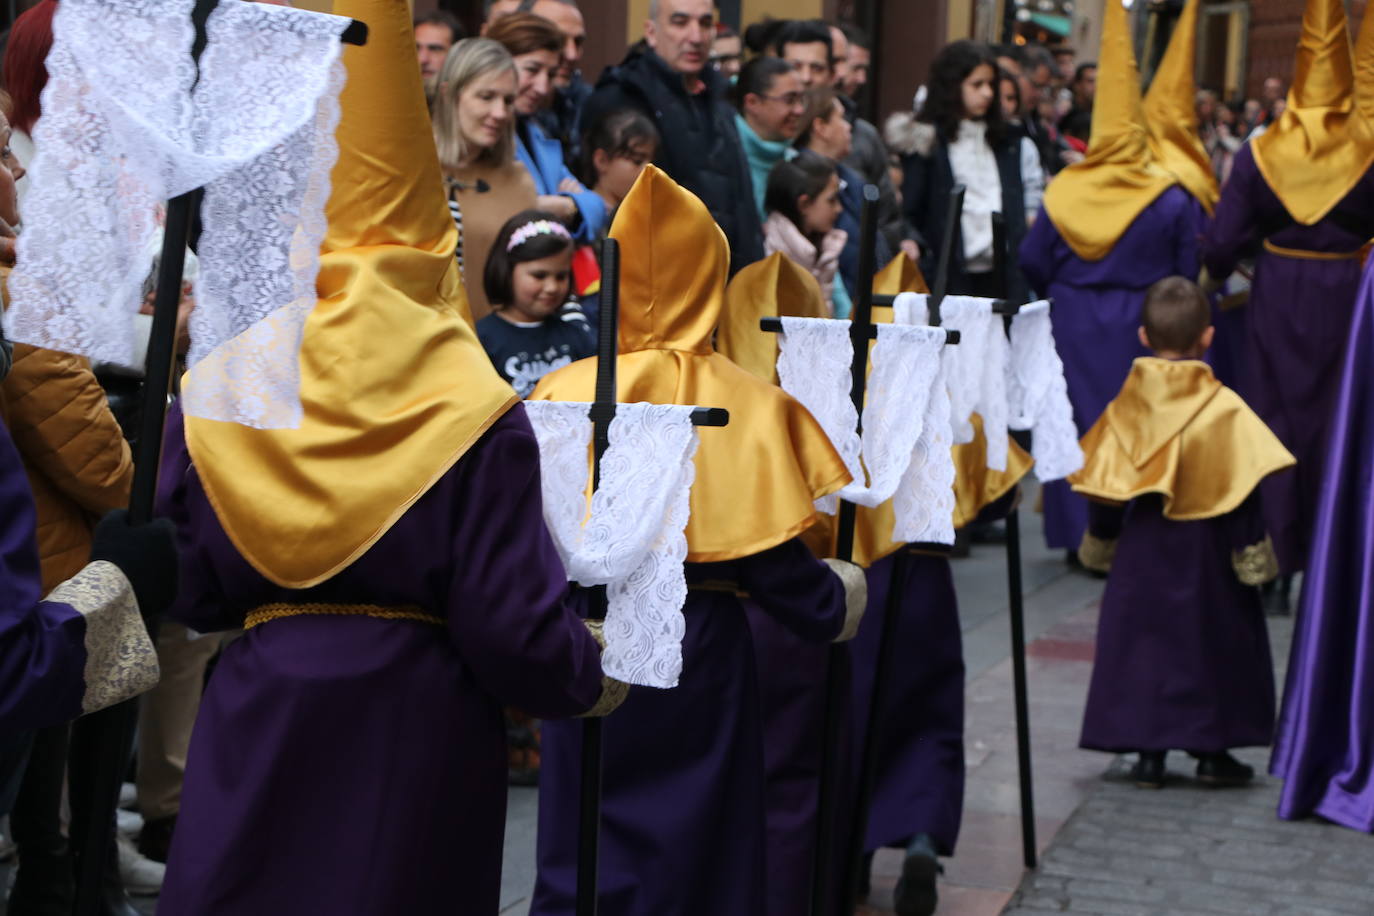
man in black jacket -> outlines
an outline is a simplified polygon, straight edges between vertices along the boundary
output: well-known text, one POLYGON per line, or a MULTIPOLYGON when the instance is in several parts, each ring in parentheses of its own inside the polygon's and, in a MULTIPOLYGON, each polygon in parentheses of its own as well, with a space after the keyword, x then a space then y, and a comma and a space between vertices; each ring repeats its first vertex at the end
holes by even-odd
POLYGON ((621 64, 606 69, 583 110, 582 124, 589 127, 611 112, 627 108, 639 110, 654 121, 662 138, 656 162, 670 177, 701 198, 726 235, 731 255, 731 273, 763 257, 762 227, 754 206, 748 169, 733 122, 733 110, 723 101, 724 81, 707 63, 714 31, 714 14, 711 0, 650 0, 643 41, 635 46, 621 64))

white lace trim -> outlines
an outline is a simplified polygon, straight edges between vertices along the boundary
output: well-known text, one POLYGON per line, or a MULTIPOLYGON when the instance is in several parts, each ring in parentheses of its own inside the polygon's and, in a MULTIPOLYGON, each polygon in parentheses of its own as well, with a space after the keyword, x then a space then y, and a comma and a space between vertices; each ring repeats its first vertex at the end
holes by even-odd
POLYGON ((338 92, 344 81, 339 38, 349 19, 283 7, 237 2, 221 3, 210 18, 199 75, 191 58, 193 0, 63 0, 54 16, 54 37, 33 166, 5 330, 16 339, 139 370, 131 315, 138 311, 159 204, 198 187, 206 187, 188 383, 185 404, 187 414, 263 427, 294 427, 300 418, 297 354, 305 319, 313 307, 330 172, 337 157, 338 92))
POLYGON ((1008 349, 1002 318, 992 311, 993 299, 964 296, 947 296, 941 303, 942 327, 960 332, 960 344, 944 351, 951 403, 951 415, 955 443, 962 444, 973 441, 975 435, 971 417, 974 412, 982 415, 987 446, 987 468, 999 471, 1006 471, 1008 454, 1006 372, 1008 349))
POLYGON ((782 387, 813 414, 838 450, 855 480, 838 494, 816 501, 817 508, 832 514, 838 509, 838 498, 873 508, 892 498, 898 515, 897 530, 921 533, 915 540, 952 542, 952 527, 946 540, 941 527, 928 521, 947 502, 944 527, 950 527, 953 507, 952 462, 946 445, 943 460, 932 453, 932 442, 949 441, 947 407, 931 406, 934 401, 947 401, 941 358, 945 337, 943 330, 907 324, 879 325, 865 400, 862 437, 857 431, 858 416, 850 397, 852 348, 848 321, 805 318, 782 318, 783 332, 779 338, 778 372, 782 387), (932 419, 944 429, 929 429, 932 419))
POLYGON ((687 590, 684 567, 687 551, 685 530, 690 514, 690 490, 695 477, 694 455, 699 441, 689 406, 640 403, 618 404, 610 428, 610 443, 602 459, 600 484, 588 505, 592 424, 587 403, 533 401, 524 404, 540 445, 544 515, 571 580, 587 586, 606 585, 608 602, 602 663, 605 674, 627 683, 663 688, 676 687, 681 671, 687 590))
POLYGON ((1007 364, 1006 383, 1009 402, 1009 424, 1012 429, 1033 431, 1032 450, 1037 478, 1043 482, 1061 479, 1083 468, 1084 459, 1068 395, 1063 365, 1055 347, 1049 301, 1041 300, 1023 307, 1013 319, 1010 334, 1010 357, 1007 364))

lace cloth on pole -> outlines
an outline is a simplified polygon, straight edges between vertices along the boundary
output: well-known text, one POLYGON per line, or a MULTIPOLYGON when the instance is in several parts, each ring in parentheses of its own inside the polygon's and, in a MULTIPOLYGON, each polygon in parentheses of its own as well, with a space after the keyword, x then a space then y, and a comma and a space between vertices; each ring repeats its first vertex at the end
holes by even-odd
POLYGON ((587 586, 607 585, 606 647, 601 660, 605 674, 627 683, 663 688, 676 687, 681 671, 687 590, 684 567, 687 553, 685 530, 690 514, 690 493, 695 474, 694 456, 699 441, 689 406, 639 403, 618 404, 609 431, 609 445, 602 459, 600 484, 587 505, 592 427, 588 403, 526 402, 525 406, 540 446, 544 515, 570 579, 587 586))
POLYGON ((138 370, 133 322, 150 264, 145 250, 157 227, 157 208, 168 199, 204 186, 202 232, 185 410, 192 415, 262 427, 291 427, 300 422, 298 352, 305 319, 313 307, 331 169, 337 157, 338 94, 344 78, 339 49, 346 18, 256 3, 222 2, 207 20, 208 41, 198 71, 191 57, 193 0, 63 0, 57 9, 41 118, 34 131, 39 153, 32 166, 16 269, 9 282, 13 303, 6 315, 6 333, 15 339, 138 370))
POLYGON ((1049 301, 1042 300, 1024 306, 1012 320, 1007 373, 1010 429, 1032 430, 1032 450, 1037 478, 1043 482, 1062 479, 1082 468, 1084 460, 1068 394, 1063 365, 1055 347, 1049 301))
MULTIPOLYGON (((970 417, 975 411, 983 417, 987 446, 987 468, 1000 471, 1006 470, 1008 444, 1006 376, 1008 350, 1002 319, 992 311, 993 299, 965 296, 947 296, 941 303, 941 322, 943 327, 960 332, 960 344, 944 350, 953 428, 953 441, 960 445, 974 440, 974 430, 970 417)), ((907 313, 914 311, 908 299, 907 313)))
MULTIPOLYGON (((949 449, 948 401, 942 367, 944 330, 908 324, 878 325, 866 392, 862 436, 854 430, 858 418, 849 395, 852 348, 847 321, 785 317, 779 344, 778 373, 783 386, 816 417, 846 461, 856 480, 838 493, 839 498, 873 508, 893 498, 898 531, 919 532, 924 541, 941 540, 944 528, 950 527, 953 505, 953 467, 949 449), (929 427, 933 416, 940 428, 929 427), (943 511, 943 527, 937 520, 943 511)), ((817 501, 817 507, 829 513, 837 511, 838 499, 832 497, 817 501)))

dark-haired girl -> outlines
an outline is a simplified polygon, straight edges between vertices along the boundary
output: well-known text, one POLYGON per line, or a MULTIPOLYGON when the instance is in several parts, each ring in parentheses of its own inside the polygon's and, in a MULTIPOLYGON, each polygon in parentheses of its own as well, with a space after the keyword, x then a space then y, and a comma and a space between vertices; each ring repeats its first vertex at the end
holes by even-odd
POLYGON ((501 229, 485 268, 484 289, 495 311, 477 322, 477 335, 497 371, 524 397, 530 393, 544 373, 595 354, 595 340, 585 319, 577 308, 567 309, 574 244, 570 232, 551 213, 529 209, 513 217, 501 229))
POLYGON ((843 282, 837 275, 840 258, 848 237, 846 232, 835 227, 842 210, 839 176, 834 163, 813 152, 803 151, 792 158, 778 162, 769 174, 765 202, 764 244, 766 253, 781 252, 811 273, 816 279, 833 315, 843 318, 849 316, 851 301, 843 282))
POLYGON ((922 269, 933 279, 942 248, 952 243, 947 293, 1024 298, 1026 286, 1011 255, 1025 233, 1023 188, 1019 139, 1009 133, 997 96, 997 62, 992 48, 980 42, 958 41, 946 46, 933 61, 926 99, 915 115, 897 115, 887 121, 888 146, 902 154, 905 173, 903 196, 905 216, 922 235, 922 269), (993 278, 992 214, 1008 214, 1008 289, 1000 288, 993 278), (943 238, 943 227, 952 189, 958 184, 966 189, 956 240, 943 238))

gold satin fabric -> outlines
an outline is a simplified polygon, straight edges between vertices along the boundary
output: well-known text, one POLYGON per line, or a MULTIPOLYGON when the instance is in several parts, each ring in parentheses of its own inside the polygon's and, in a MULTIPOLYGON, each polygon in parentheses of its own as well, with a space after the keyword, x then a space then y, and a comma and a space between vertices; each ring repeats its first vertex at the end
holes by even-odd
POLYGON ((1125 9, 1115 0, 1105 3, 1096 97, 1093 109, 1091 138, 1086 158, 1062 170, 1047 186, 1044 201, 1046 212, 1069 247, 1083 260, 1096 261, 1104 259, 1141 212, 1178 180, 1154 159, 1141 105, 1140 82, 1125 9))
POLYGON ((1342 0, 1308 0, 1304 13, 1294 79, 1287 98, 1287 106, 1280 118, 1252 142, 1253 157, 1265 180, 1292 217, 1304 226, 1316 223, 1344 198, 1374 163, 1374 126, 1369 117, 1368 72, 1374 65, 1368 58, 1374 53, 1374 26, 1367 15, 1359 36, 1363 103, 1356 105, 1356 83, 1347 18, 1342 0))
POLYGON ((1069 478, 1075 491, 1096 499, 1122 503, 1151 492, 1164 496, 1164 516, 1181 521, 1218 517, 1239 507, 1265 476, 1296 464, 1295 459, 1240 397, 1217 381, 1208 365, 1196 360, 1173 361, 1152 357, 1137 358, 1123 388, 1082 440, 1086 467, 1069 478))
POLYGON ((777 334, 760 331, 760 318, 778 316, 824 318, 829 317, 824 297, 813 275, 780 252, 775 253, 740 270, 726 288, 724 309, 716 334, 716 351, 752 374, 774 385, 779 383, 776 367, 778 352, 777 334))
POLYGON ((451 176, 463 184, 466 188, 453 191, 462 216, 463 276, 466 301, 474 323, 492 312, 484 287, 485 266, 496 238, 506 221, 519 212, 535 208, 537 204, 537 190, 529 173, 521 162, 513 158, 499 167, 476 165, 452 171, 451 176), (487 191, 477 191, 478 181, 486 181, 487 191))
MULTIPOLYGON (((723 306, 729 255, 725 238, 701 202, 652 165, 646 167, 618 210, 610 233, 621 245, 619 355, 617 359, 617 398, 623 402, 654 402, 728 408, 731 418, 728 427, 701 429, 687 535, 689 562, 715 562, 748 556, 777 545, 801 533, 817 520, 813 500, 842 488, 852 478, 822 429, 803 405, 713 350, 710 340, 723 306)), ((594 398, 596 359, 585 359, 544 376, 530 397, 543 400, 590 401, 594 398)))
POLYGON ((336 0, 336 14, 362 19, 370 27, 368 44, 343 50, 349 80, 341 96, 340 156, 332 175, 333 194, 326 209, 329 223, 317 285, 319 300, 306 325, 300 358, 303 419, 299 429, 265 430, 188 417, 185 430, 191 457, 219 519, 234 545, 261 575, 284 587, 305 588, 331 578, 370 548, 518 399, 494 371, 472 329, 454 255, 457 233, 449 214, 414 52, 413 32, 407 6, 394 0, 336 0))
POLYGON ((920 293, 930 293, 929 288, 919 266, 909 258, 899 253, 874 276, 873 295, 887 295, 894 296, 905 292, 920 293))
POLYGON ((1195 54, 1199 0, 1187 0, 1143 103, 1143 109, 1149 132, 1150 146, 1155 159, 1212 214, 1220 194, 1218 183, 1200 134, 1196 107, 1195 54))

